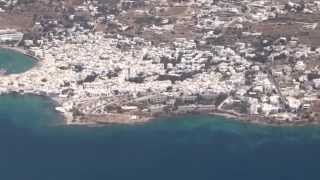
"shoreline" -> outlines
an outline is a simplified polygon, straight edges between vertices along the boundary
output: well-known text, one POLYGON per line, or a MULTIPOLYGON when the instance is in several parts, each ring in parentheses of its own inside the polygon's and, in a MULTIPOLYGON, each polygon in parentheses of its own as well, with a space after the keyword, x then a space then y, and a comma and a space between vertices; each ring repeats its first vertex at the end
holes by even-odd
POLYGON ((36 63, 40 61, 40 59, 28 53, 27 50, 23 49, 25 48, 17 47, 13 47, 2 45, 0 45, 0 49, 9 50, 14 51, 14 52, 22 54, 29 57, 34 60, 35 64, 36 63))
MULTIPOLYGON (((115 124, 139 124, 147 122, 164 117, 184 116, 192 113, 195 114, 202 114, 212 116, 221 116, 225 118, 248 123, 252 123, 261 125, 282 126, 296 126, 315 125, 319 125, 320 122, 316 121, 301 120, 299 121, 291 121, 281 120, 275 117, 270 117, 259 115, 240 114, 235 112, 226 110, 214 109, 203 111, 192 110, 189 112, 171 112, 167 115, 166 112, 160 112, 155 115, 151 113, 144 113, 140 114, 130 113, 117 113, 95 114, 86 114, 74 117, 72 112, 68 112, 64 110, 63 103, 64 101, 59 99, 59 97, 52 96, 46 93, 47 92, 42 93, 35 90, 31 90, 25 91, 22 89, 6 89, 5 87, 4 92, 0 92, 1 93, 7 94, 16 93, 22 95, 33 95, 48 98, 54 102, 55 111, 63 117, 64 123, 66 125, 85 125, 90 126, 94 125, 115 124)), ((26 50, 20 47, 16 47, 0 46, 0 49, 5 49, 17 52, 27 56, 33 59, 37 63, 41 60, 28 53, 26 50)), ((33 68, 37 66, 35 65, 33 68)))
POLYGON ((197 111, 185 113, 178 113, 176 112, 168 114, 160 113, 156 115, 147 114, 141 115, 130 114, 120 113, 113 113, 98 115, 91 114, 87 114, 75 117, 70 117, 70 113, 65 112, 57 110, 57 107, 61 107, 61 105, 54 97, 46 95, 33 93, 24 93, 12 91, 1 94, 0 95, 4 95, 23 96, 25 95, 36 96, 49 100, 52 104, 54 110, 62 120, 62 125, 69 126, 85 126, 92 127, 110 125, 115 124, 132 125, 136 125, 151 122, 155 120, 164 118, 181 117, 189 115, 203 115, 211 117, 219 116, 233 121, 239 121, 244 123, 261 125, 262 126, 287 127, 299 127, 311 125, 320 125, 320 122, 316 121, 301 121, 297 122, 293 121, 280 121, 275 118, 269 117, 257 116, 242 114, 237 114, 233 112, 229 111, 220 110, 216 110, 205 112, 201 111, 197 111))
POLYGON ((15 53, 20 54, 20 55, 28 57, 28 61, 31 61, 32 65, 32 67, 24 72, 16 73, 10 73, 4 75, 16 75, 24 73, 30 70, 35 68, 35 67, 39 66, 39 62, 42 61, 38 58, 29 53, 27 50, 21 47, 13 47, 2 45, 0 45, 0 50, 3 49, 1 50, 7 51, 11 51, 15 53))

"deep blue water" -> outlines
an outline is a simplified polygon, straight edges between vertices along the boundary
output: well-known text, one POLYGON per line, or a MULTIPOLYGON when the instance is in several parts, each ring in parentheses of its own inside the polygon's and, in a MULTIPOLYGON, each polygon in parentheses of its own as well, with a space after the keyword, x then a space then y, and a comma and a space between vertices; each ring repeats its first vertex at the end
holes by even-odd
POLYGON ((105 127, 94 128, 84 127, 66 127, 61 125, 61 120, 53 111, 53 107, 50 101, 44 98, 32 96, 19 96, 8 95, 0 97, 0 180, 7 180, 148 180, 203 180, 207 179, 232 180, 316 180, 320 178, 320 129, 316 127, 292 128, 267 127, 247 124, 225 119, 220 117, 192 116, 158 120, 142 125, 112 125, 105 127))

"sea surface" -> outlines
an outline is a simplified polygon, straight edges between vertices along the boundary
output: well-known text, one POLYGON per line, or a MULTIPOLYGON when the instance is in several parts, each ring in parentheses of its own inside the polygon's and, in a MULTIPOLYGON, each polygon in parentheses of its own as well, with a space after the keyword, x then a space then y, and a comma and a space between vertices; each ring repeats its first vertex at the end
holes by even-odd
POLYGON ((61 117, 54 112, 53 103, 48 99, 43 97, 27 95, 0 95, 0 180, 7 180, 144 180, 281 180, 320 180, 320 127, 275 127, 254 125, 226 119, 221 117, 196 116, 189 116, 155 120, 146 124, 134 125, 111 125, 103 127, 84 127, 79 126, 67 127, 63 125, 61 117))
MULTIPOLYGON (((205 116, 189 116, 160 119, 145 124, 133 125, 110 125, 102 127, 64 126, 62 117, 54 111, 54 103, 47 98, 38 96, 10 94, 0 96, 0 180, 141 180, 280 180, 320 180, 320 127, 274 127, 249 124, 217 116, 213 117, 205 116)), ((34 61, 28 57, 13 51, 0 49, 0 69, 4 68, 10 73, 20 73, 29 69, 34 65, 34 61)))
POLYGON ((26 71, 34 66, 35 62, 36 61, 32 58, 21 53, 16 52, 16 51, 5 49, 0 48, 0 69, 4 69, 6 70, 8 74, 12 74, 21 73, 26 71))

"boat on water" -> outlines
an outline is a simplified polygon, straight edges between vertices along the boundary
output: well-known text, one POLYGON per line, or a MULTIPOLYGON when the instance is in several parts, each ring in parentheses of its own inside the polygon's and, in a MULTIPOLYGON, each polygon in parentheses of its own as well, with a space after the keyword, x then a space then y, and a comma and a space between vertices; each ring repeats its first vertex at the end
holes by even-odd
POLYGON ((0 69, 0 76, 6 75, 7 74, 7 70, 3 69, 0 69))

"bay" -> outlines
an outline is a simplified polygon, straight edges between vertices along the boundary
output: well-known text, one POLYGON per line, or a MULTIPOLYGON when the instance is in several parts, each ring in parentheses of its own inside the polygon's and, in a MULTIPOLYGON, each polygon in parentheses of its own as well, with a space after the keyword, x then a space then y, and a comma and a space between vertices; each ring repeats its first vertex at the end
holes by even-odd
POLYGON ((33 67, 35 63, 35 60, 32 58, 28 56, 13 50, 6 49, 0 48, 0 69, 5 70, 9 74, 15 74, 24 72, 33 67))
POLYGON ((140 180, 186 179, 194 180, 211 179, 232 180, 236 179, 245 180, 282 180, 286 179, 295 180, 311 180, 320 178, 319 164, 320 160, 320 129, 314 126, 296 127, 275 127, 249 124, 217 116, 213 117, 205 116, 188 116, 159 119, 148 123, 137 125, 111 125, 103 127, 66 126, 62 125, 62 119, 54 110, 54 103, 48 99, 43 97, 28 95, 23 96, 10 94, 0 96, 0 179, 9 180, 104 180, 108 179, 115 180, 129 179, 140 180))

